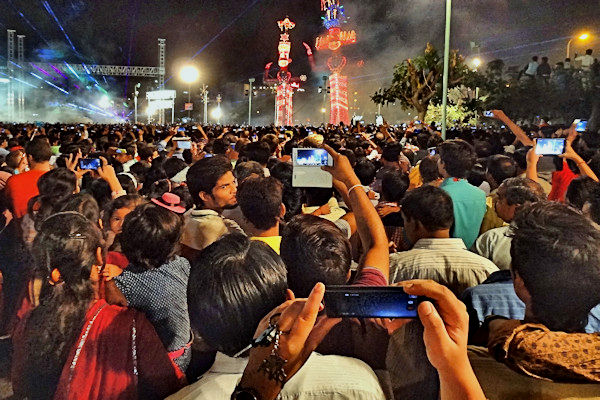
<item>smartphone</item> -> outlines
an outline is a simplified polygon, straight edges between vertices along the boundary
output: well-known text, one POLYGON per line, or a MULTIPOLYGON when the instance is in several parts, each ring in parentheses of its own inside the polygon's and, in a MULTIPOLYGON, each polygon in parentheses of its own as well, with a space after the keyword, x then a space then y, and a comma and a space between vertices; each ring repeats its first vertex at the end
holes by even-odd
POLYGON ((292 187, 310 187, 331 188, 333 184, 332 175, 328 172, 322 170, 321 167, 326 166, 333 166, 333 159, 324 149, 312 148, 294 148, 292 151, 292 163, 293 167, 292 182, 292 187))
POLYGON ((93 158, 89 159, 80 159, 79 161, 79 165, 80 169, 85 170, 97 170, 101 165, 101 160, 98 158, 93 158))
POLYGON ((432 148, 428 148, 428 151, 430 156, 434 156, 437 155, 437 147, 430 147, 432 148))
POLYGON ((326 286, 324 298, 325 311, 328 317, 359 318, 418 318, 417 306, 428 298, 407 294, 402 287, 393 286, 383 287, 332 286, 326 286))
POLYGON ((576 131, 581 133, 586 131, 587 129, 588 121, 586 120, 579 120, 576 124, 576 131))
POLYGON ((180 128, 179 127, 178 132, 184 132, 187 130, 184 128, 180 128))
POLYGON ((493 118, 494 116, 493 112, 491 111, 484 111, 483 114, 484 117, 488 117, 493 118))
POLYGON ((116 150, 116 153, 119 154, 126 154, 126 150, 124 149, 120 149, 120 148, 116 150))
POLYGON ((536 141, 536 155, 560 155, 564 153, 565 147, 565 138, 537 138, 536 141))
POLYGON ((294 164, 301 167, 329 166, 333 166, 333 159, 329 155, 326 150, 322 149, 295 149, 296 156, 294 164))
POLYGON ((176 140, 177 146, 180 150, 191 149, 191 141, 189 140, 178 140, 177 142, 176 140))

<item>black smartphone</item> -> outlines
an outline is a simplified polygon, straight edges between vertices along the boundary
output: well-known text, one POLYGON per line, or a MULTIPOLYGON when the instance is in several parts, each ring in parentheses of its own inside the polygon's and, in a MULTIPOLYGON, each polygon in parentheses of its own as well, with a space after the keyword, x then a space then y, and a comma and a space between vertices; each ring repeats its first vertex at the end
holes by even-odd
POLYGON ((80 169, 85 170, 96 170, 101 167, 101 163, 100 159, 96 158, 92 158, 90 159, 80 159, 79 161, 79 165, 80 169))
POLYGON ((328 317, 357 318, 418 318, 417 310, 418 304, 429 299, 425 297, 410 295, 405 292, 402 287, 395 286, 379 287, 337 286, 326 286, 324 300, 325 310, 328 317))

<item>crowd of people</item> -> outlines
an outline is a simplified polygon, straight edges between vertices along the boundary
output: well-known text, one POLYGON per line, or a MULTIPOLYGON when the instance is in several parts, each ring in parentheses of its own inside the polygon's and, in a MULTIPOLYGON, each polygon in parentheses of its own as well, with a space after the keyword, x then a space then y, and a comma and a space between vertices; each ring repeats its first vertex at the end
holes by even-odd
POLYGON ((574 58, 567 57, 564 61, 558 61, 553 67, 549 62, 549 58, 544 56, 540 60, 539 56, 533 56, 531 60, 519 73, 519 79, 526 78, 531 80, 540 79, 546 82, 552 80, 561 86, 565 86, 572 80, 574 76, 579 74, 586 85, 590 81, 594 81, 600 78, 600 61, 593 54, 593 49, 587 49, 585 54, 579 55, 575 54, 574 58))
POLYGON ((0 335, 12 345, 11 383, 15 399, 105 399, 109 398, 234 399, 482 399, 494 397, 479 382, 468 356, 468 345, 486 347, 493 364, 536 380, 578 383, 600 383, 600 172, 600 139, 595 132, 577 132, 574 126, 519 126, 499 109, 492 113, 504 128, 450 130, 446 141, 432 125, 283 127, 21 124, 0 124, 0 254, 1 290, 0 335), (429 297, 418 306, 418 319, 344 319, 328 317, 324 295, 329 285, 372 287, 401 286, 409 294, 429 297), (292 155, 295 148, 325 148, 334 164, 322 168, 332 175, 332 188, 294 187, 292 155), (542 157, 536 153, 536 138, 565 138, 564 155, 542 157))

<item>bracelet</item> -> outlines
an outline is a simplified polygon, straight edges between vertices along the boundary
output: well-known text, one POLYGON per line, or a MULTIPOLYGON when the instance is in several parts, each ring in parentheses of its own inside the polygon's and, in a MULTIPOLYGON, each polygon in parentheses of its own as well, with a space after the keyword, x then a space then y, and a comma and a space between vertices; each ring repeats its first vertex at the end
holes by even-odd
POLYGON ((362 184, 357 184, 355 185, 350 188, 349 188, 348 192, 348 196, 350 196, 351 192, 355 189, 359 187, 363 188, 362 184))

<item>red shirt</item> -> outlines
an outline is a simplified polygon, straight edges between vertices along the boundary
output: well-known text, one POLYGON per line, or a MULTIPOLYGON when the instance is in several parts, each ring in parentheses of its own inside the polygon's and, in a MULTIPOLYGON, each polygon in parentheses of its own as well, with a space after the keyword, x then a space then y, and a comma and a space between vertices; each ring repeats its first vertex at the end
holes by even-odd
POLYGON ((32 170, 20 174, 11 176, 6 182, 5 191, 6 197, 9 201, 14 217, 18 219, 22 218, 27 212, 28 201, 39 194, 37 183, 40 177, 48 171, 36 170, 32 170))
POLYGON ((563 203, 565 202, 565 198, 568 187, 573 179, 577 178, 579 175, 575 174, 568 166, 567 162, 563 160, 563 170, 553 172, 552 177, 552 187, 551 191, 548 196, 548 200, 553 201, 557 201, 563 203))

